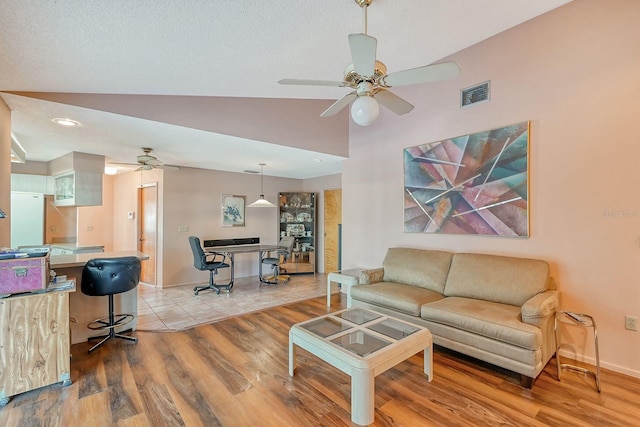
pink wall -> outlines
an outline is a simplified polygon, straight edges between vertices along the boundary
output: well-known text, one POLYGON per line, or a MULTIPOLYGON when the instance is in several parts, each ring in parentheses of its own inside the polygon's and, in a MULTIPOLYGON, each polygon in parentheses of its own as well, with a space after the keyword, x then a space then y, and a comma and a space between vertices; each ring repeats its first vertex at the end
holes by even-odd
MULTIPOLYGON (((156 183, 158 187, 158 239, 157 284, 163 288, 185 284, 204 283, 208 278, 208 273, 197 271, 193 266, 193 259, 188 243, 188 236, 194 235, 204 239, 216 239, 236 237, 260 237, 261 241, 268 244, 277 243, 277 209, 246 208, 246 227, 221 227, 221 194, 231 194, 246 195, 247 205, 258 198, 260 187, 260 176, 190 168, 182 168, 178 171, 145 171, 141 176, 139 172, 116 175, 114 181, 113 217, 114 221, 113 242, 114 250, 135 250, 137 246, 138 221, 137 190, 140 184, 156 183), (126 219, 129 211, 135 212, 136 220, 126 219), (188 231, 179 231, 185 226, 188 231)), ((300 191, 303 183, 299 180, 264 176, 264 192, 268 200, 275 202, 277 191, 300 191)), ((257 276, 257 254, 239 255, 236 261, 236 277, 257 276)), ((221 271, 217 280, 223 281, 229 277, 228 271, 221 271)))
POLYGON ((105 245, 105 251, 113 251, 113 242, 114 220, 113 214, 114 208, 114 176, 108 175, 103 175, 102 190, 102 205, 98 206, 77 207, 77 243, 80 245, 105 245))
POLYGON ((56 243, 77 242, 77 207, 73 206, 54 206, 54 195, 45 195, 45 244, 56 243))
MULTIPOLYGON (((7 105, 0 98, 0 207, 8 216, 10 213, 10 194, 11 172, 11 113, 7 105)), ((10 217, 0 219, 0 247, 10 247, 11 243, 10 234, 10 217)))
MULTIPOLYGON (((222 194, 246 195, 246 204, 252 203, 259 197, 260 179, 259 175, 226 172, 188 168, 183 168, 177 172, 165 171, 164 184, 164 282, 165 286, 200 282, 208 280, 208 273, 199 272, 193 268, 193 259, 188 243, 188 235, 198 236, 201 240, 240 237, 259 237, 261 242, 267 244, 276 244, 278 240, 278 229, 277 208, 246 208, 246 227, 221 227, 221 202, 222 194), (179 227, 187 227, 189 231, 181 232, 179 227)), ((302 184, 301 180, 264 176, 264 193, 267 200, 275 203, 278 191, 301 191, 302 184)), ((257 276, 258 272, 257 268, 257 253, 236 256, 235 277, 257 276)), ((222 282, 229 277, 228 271, 221 271, 217 280, 222 282)))
MULTIPOLYGON (((462 51, 451 57, 463 68, 458 80, 400 88, 393 91, 417 106, 410 114, 398 117, 384 110, 378 122, 367 128, 350 125, 350 159, 345 162, 343 172, 343 214, 345 238, 345 266, 379 266, 389 246, 405 246, 543 258, 549 261, 561 293, 561 307, 594 315, 598 323, 601 359, 605 367, 640 377, 640 333, 624 330, 624 314, 640 316, 639 247, 640 203, 637 196, 637 175, 640 147, 635 126, 640 109, 640 51, 636 42, 640 39, 640 2, 633 0, 579 0, 569 4, 462 51), (530 158, 530 203, 531 237, 524 239, 403 233, 403 148, 527 120, 531 121, 530 158), (459 108, 459 90, 491 79, 491 101, 464 109, 459 108), (624 214, 607 215, 615 210, 624 214)), ((593 352, 584 335, 572 336, 577 352, 593 363, 593 352)))

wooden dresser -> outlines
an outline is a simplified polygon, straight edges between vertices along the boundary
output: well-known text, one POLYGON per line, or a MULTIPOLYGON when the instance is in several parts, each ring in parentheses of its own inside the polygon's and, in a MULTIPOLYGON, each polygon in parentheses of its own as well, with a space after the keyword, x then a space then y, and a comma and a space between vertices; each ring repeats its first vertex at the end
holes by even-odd
POLYGON ((0 299, 0 406, 6 405, 12 396, 45 386, 60 382, 64 385, 70 385, 70 338, 69 315, 69 293, 75 291, 75 287, 43 293, 20 294, 0 299))

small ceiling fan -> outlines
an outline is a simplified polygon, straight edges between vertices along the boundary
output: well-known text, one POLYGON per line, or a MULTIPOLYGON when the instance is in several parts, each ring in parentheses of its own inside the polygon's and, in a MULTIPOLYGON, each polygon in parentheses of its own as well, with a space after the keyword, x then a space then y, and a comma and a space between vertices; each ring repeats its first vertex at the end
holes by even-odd
POLYGON ((365 126, 369 125, 377 119, 379 112, 378 102, 398 115, 406 114, 415 107, 389 90, 392 86, 403 86, 455 78, 460 70, 457 64, 453 61, 419 67, 387 74, 387 67, 381 62, 376 59, 377 40, 367 34, 367 9, 373 0, 354 0, 364 11, 364 33, 349 34, 350 49, 353 63, 347 66, 344 73, 344 80, 340 82, 336 81, 292 79, 278 80, 279 84, 348 87, 354 90, 338 100, 322 113, 321 117, 333 116, 353 101, 351 109, 351 116, 358 125, 365 126))
POLYGON ((112 164, 133 165, 140 165, 135 171, 144 170, 151 170, 157 168, 167 170, 179 170, 179 166, 165 165, 154 156, 150 154, 154 149, 147 147, 142 147, 143 153, 145 154, 138 155, 136 159, 137 163, 136 164, 128 163, 119 163, 115 162, 112 164))

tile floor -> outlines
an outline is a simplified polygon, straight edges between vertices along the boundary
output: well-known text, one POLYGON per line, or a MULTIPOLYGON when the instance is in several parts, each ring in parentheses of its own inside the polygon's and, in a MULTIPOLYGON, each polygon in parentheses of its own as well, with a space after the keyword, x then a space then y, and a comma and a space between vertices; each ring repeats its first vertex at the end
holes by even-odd
MULTIPOLYGON (((326 296, 326 274, 316 274, 315 276, 307 275, 292 276, 288 284, 270 285, 260 284, 257 277, 252 277, 236 279, 231 293, 223 291, 218 295, 213 291, 201 291, 198 296, 193 295, 193 284, 163 289, 148 285, 141 284, 137 287, 138 293, 138 310, 137 331, 178 331, 245 313, 316 297, 326 296)), ((338 292, 335 285, 331 293, 338 292)))

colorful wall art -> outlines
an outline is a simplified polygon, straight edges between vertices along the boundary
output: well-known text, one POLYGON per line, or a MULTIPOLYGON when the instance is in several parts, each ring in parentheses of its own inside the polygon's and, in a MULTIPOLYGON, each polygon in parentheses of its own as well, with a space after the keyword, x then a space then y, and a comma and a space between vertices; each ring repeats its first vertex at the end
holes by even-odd
POLYGON ((443 140, 404 149, 404 232, 487 235, 514 237, 529 237, 528 204, 528 160, 529 122, 522 122, 501 128, 443 140))

